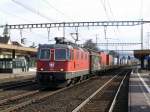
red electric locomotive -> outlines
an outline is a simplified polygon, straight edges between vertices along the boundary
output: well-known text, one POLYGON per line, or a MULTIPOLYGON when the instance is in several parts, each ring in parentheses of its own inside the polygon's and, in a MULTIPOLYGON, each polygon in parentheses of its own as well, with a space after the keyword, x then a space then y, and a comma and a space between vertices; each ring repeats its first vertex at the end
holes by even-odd
POLYGON ((66 82, 68 84, 73 81, 78 80, 89 74, 89 65, 90 67, 89 60, 89 53, 87 49, 81 48, 74 44, 69 42, 65 42, 65 41, 59 38, 55 38, 56 42, 56 44, 47 44, 39 45, 38 51, 37 68, 37 72, 36 77, 38 82, 43 85, 55 85, 66 82))
POLYGON ((104 71, 110 69, 112 66, 112 56, 105 54, 107 53, 101 52, 96 52, 89 49, 82 48, 70 42, 66 42, 63 38, 55 38, 56 42, 56 44, 47 44, 39 45, 38 51, 37 68, 37 72, 36 76, 37 80, 41 85, 52 86, 65 85, 73 83, 88 77, 93 74, 101 72, 99 71, 104 71))

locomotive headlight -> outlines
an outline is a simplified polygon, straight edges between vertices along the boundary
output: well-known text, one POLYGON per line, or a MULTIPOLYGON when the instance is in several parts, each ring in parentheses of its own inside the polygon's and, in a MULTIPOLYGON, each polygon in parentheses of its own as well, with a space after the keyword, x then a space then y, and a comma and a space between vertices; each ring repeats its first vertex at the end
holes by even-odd
POLYGON ((42 71, 43 71, 43 68, 39 69, 42 71))
POLYGON ((64 69, 60 69, 60 71, 64 71, 64 69))

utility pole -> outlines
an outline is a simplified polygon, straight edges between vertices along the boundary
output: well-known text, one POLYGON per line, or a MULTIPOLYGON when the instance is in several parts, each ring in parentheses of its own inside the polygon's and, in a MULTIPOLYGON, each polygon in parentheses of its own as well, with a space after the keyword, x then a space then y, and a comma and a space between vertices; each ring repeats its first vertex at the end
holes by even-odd
POLYGON ((48 43, 50 40, 50 28, 47 28, 48 36, 48 43))
POLYGON ((106 44, 107 42, 106 48, 107 53, 108 51, 108 44, 107 31, 107 26, 104 26, 104 32, 105 40, 107 41, 106 44))
POLYGON ((147 32, 147 44, 149 50, 149 44, 150 32, 147 32))
POLYGON ((63 42, 65 39, 65 27, 63 27, 63 42))
POLYGON ((75 44, 78 40, 79 42, 79 37, 78 28, 77 28, 75 33, 70 33, 70 34, 75 41, 75 44), (74 36, 75 34, 76 38, 74 36))
POLYGON ((96 47, 98 42, 97 34, 95 35, 96 37, 96 47))
POLYGON ((78 33, 70 33, 70 34, 75 41, 75 43, 80 40, 78 38, 78 33), (75 34, 76 38, 74 36, 75 34))
POLYGON ((141 50, 143 50, 143 19, 141 19, 141 50))

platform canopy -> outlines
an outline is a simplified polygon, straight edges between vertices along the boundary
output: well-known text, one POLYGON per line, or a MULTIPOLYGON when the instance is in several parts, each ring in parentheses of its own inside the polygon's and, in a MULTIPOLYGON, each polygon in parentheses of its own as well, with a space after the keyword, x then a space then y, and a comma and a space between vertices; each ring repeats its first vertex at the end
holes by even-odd
POLYGON ((139 59, 144 57, 150 55, 150 49, 146 49, 142 50, 134 50, 134 57, 139 58, 139 59))
POLYGON ((7 52, 11 52, 11 51, 15 50, 16 54, 17 52, 20 53, 29 53, 34 54, 38 51, 37 50, 36 48, 24 47, 15 45, 7 44, 1 44, 0 42, 0 52, 7 51, 7 52))

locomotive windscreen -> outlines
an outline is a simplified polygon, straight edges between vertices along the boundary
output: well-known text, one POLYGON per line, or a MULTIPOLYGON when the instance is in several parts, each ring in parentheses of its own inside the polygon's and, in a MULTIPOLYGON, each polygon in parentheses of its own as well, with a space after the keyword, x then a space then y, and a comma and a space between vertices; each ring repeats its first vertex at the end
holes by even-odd
POLYGON ((40 51, 39 58, 42 59, 50 59, 50 49, 41 49, 40 51))
POLYGON ((66 60, 70 59, 70 50, 68 49, 55 49, 55 60, 66 60))

